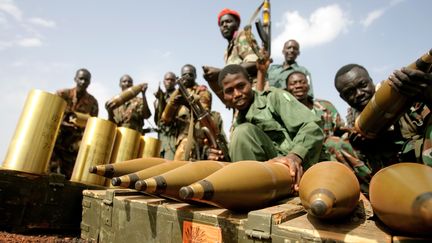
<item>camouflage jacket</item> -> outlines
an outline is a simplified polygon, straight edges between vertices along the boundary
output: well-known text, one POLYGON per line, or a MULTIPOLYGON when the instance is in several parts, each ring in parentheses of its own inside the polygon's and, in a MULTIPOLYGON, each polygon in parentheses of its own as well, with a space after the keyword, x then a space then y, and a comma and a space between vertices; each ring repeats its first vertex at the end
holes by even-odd
MULTIPOLYGON (((189 108, 185 106, 180 106, 176 114, 176 127, 178 128, 177 132, 177 143, 188 135, 188 129, 190 121, 190 114, 191 112, 189 108)), ((206 86, 202 85, 196 85, 191 88, 187 88, 187 89, 191 95, 196 96, 199 100, 204 109, 210 112, 211 110, 212 97, 206 86)), ((200 134, 199 129, 195 129, 194 134, 196 139, 198 135, 198 137, 202 137, 202 134, 200 134)), ((195 127, 198 128, 200 124, 195 121, 195 127)))
MULTIPOLYGON (((165 126, 174 126, 176 129, 176 135, 178 140, 180 140, 187 136, 190 119, 191 112, 188 106, 176 104, 173 99, 171 99, 166 106, 161 117, 161 123, 165 126)), ((190 88, 186 88, 189 94, 199 101, 205 110, 210 111, 211 107, 212 97, 206 86, 196 84, 190 88)), ((180 92, 177 88, 171 96, 174 97, 180 95, 180 92)))
MULTIPOLYGON (((224 55, 225 65, 234 64, 239 64, 244 63, 251 62, 255 63, 257 61, 258 57, 254 51, 250 43, 247 39, 244 31, 239 29, 234 35, 233 39, 229 43, 224 55)), ((252 44, 257 46, 257 43, 255 39, 252 34, 252 44)))
POLYGON ((312 110, 315 114, 316 116, 320 118, 322 122, 322 126, 321 126, 326 136, 332 136, 337 129, 344 126, 344 123, 339 114, 335 106, 330 102, 326 100, 316 99, 315 99, 313 103, 313 110, 312 110))
POLYGON ((89 114, 92 116, 97 116, 98 114, 98 103, 96 99, 90 94, 86 91, 83 97, 82 97, 78 100, 76 93, 76 88, 71 88, 73 89, 65 89, 59 90, 55 93, 62 98, 67 102, 67 104, 65 112, 75 112, 75 111, 83 113, 89 114))
MULTIPOLYGON (((427 145, 429 138, 427 132, 432 130, 430 119, 429 110, 425 105, 417 103, 411 107, 409 111, 404 114, 398 121, 386 131, 382 132, 381 136, 372 140, 367 140, 360 144, 352 143, 360 159, 366 162, 371 169, 372 173, 376 173, 380 169, 389 165, 403 161, 410 162, 422 162, 427 164, 431 157, 427 151, 431 147, 427 145)), ((349 107, 347 115, 347 122, 349 127, 354 128, 355 120, 361 112, 349 107)))
POLYGON ((134 98, 126 102, 118 108, 113 110, 114 116, 113 116, 115 123, 119 126, 123 127, 127 127, 138 131, 143 134, 144 119, 143 114, 144 106, 143 101, 141 97, 134 97, 134 98))
POLYGON ((67 159, 66 157, 70 157, 69 161, 74 161, 76 154, 78 151, 84 130, 84 129, 69 123, 69 117, 66 113, 73 112, 79 112, 89 114, 92 116, 98 116, 98 102, 93 96, 86 92, 83 97, 78 100, 76 94, 76 88, 71 89, 65 89, 59 90, 55 93, 64 99, 67 103, 65 114, 56 142, 53 155, 54 159, 59 156, 62 156, 67 159), (72 155, 67 154, 72 152, 72 155))

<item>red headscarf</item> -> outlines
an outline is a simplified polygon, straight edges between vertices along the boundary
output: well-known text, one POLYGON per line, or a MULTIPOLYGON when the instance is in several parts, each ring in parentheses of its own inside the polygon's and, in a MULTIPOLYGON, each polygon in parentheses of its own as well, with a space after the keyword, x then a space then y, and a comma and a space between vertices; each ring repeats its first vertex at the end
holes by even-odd
POLYGON ((238 21, 240 24, 240 16, 238 12, 237 11, 226 8, 224 8, 218 15, 218 25, 220 25, 220 21, 221 17, 227 14, 229 14, 235 17, 235 19, 236 17, 238 21))

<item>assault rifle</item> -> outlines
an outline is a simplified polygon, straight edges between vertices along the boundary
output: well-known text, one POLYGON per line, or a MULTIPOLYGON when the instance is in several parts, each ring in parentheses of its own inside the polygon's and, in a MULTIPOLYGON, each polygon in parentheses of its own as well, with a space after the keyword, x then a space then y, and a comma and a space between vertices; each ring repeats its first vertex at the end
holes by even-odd
POLYGON ((200 122, 201 128, 210 142, 210 147, 221 150, 224 156, 224 161, 230 162, 231 160, 229 156, 227 142, 212 118, 210 112, 203 108, 202 104, 200 103, 199 99, 195 99, 195 97, 191 94, 189 92, 183 83, 186 77, 181 77, 176 80, 177 85, 178 83, 178 88, 182 95, 187 101, 197 120, 200 122))
POLYGON ((252 39, 252 23, 258 16, 262 8, 262 16, 263 22, 259 18, 255 21, 255 25, 258 33, 263 45, 263 47, 266 51, 268 56, 271 57, 271 27, 270 4, 270 0, 264 0, 258 7, 252 15, 248 23, 244 28, 246 39, 259 59, 263 60, 265 58, 256 45, 252 39))
POLYGON ((256 28, 257 26, 257 31, 263 43, 263 46, 266 50, 269 56, 271 55, 271 24, 270 17, 271 19, 270 12, 270 0, 264 0, 261 6, 262 6, 262 12, 263 10, 262 17, 263 21, 261 22, 260 18, 255 22, 256 28))
POLYGON ((157 92, 153 94, 156 98, 157 102, 157 106, 155 109, 155 113, 154 120, 157 126, 158 125, 159 127, 160 120, 165 107, 166 107, 167 103, 165 99, 164 94, 160 87, 160 83, 159 83, 157 92))

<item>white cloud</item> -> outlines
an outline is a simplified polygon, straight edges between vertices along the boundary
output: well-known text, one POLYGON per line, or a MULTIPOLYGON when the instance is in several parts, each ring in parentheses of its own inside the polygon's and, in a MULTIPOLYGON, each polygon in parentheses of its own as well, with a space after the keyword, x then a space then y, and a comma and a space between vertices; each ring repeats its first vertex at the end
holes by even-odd
MULTIPOLYGON (((280 27, 283 28, 280 34, 274 38, 272 45, 281 49, 284 43, 290 39, 297 39, 301 45, 302 49, 304 48, 318 46, 330 42, 335 39, 346 30, 351 21, 348 16, 336 3, 328 6, 322 7, 315 10, 308 18, 301 16, 299 12, 295 11, 291 12, 289 11, 285 13, 282 22, 276 23, 276 27, 280 27)), ((280 52, 276 51, 276 58, 280 58, 281 56, 280 52)))
POLYGON ((380 10, 375 10, 369 13, 368 16, 364 19, 359 22, 366 28, 370 26, 373 22, 382 16, 385 12, 385 10, 383 9, 378 9, 380 10))
POLYGON ((392 0, 389 4, 389 5, 380 9, 377 9, 369 12, 365 19, 360 20, 360 24, 364 26, 364 28, 367 28, 368 27, 373 23, 384 15, 390 8, 395 6, 405 1, 406 0, 392 0))
POLYGON ((28 21, 32 24, 39 26, 48 28, 52 28, 56 27, 56 23, 54 21, 48 20, 41 18, 30 18, 28 21))
POLYGON ((17 42, 18 45, 22 47, 37 47, 42 46, 42 41, 38 38, 33 37, 29 38, 25 38, 18 41, 17 42))
POLYGON ((22 13, 20 9, 16 6, 12 0, 0 0, 0 11, 4 12, 10 15, 14 18, 19 21, 21 21, 22 17, 22 13))
POLYGON ((39 17, 30 18, 26 18, 24 13, 18 7, 13 0, 0 0, 0 27, 2 28, 1 33, 4 36, 0 42, 0 51, 10 48, 23 47, 27 48, 32 47, 39 47, 43 45, 43 35, 39 31, 40 27, 47 28, 56 28, 56 22, 51 20, 46 19, 39 17), (21 38, 18 36, 26 36, 26 38, 21 38), (14 38, 15 35, 18 38, 14 38))

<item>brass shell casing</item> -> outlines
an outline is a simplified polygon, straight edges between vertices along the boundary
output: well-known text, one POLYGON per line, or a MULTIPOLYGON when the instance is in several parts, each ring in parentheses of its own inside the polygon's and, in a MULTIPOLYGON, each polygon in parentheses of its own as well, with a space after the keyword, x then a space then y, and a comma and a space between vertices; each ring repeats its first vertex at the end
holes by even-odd
POLYGON ((423 164, 413 163, 398 163, 385 168, 376 173, 371 180, 369 192, 370 194, 370 199, 374 212, 382 222, 392 229, 405 233, 409 233, 419 235, 432 235, 432 168, 423 164))
POLYGON ((110 161, 111 164, 124 161, 133 159, 138 158, 138 154, 140 145, 140 140, 141 134, 136 130, 124 127, 117 127, 117 133, 110 161))
POLYGON ((345 216, 354 210, 360 198, 360 185, 354 173, 346 166, 339 162, 327 161, 325 162, 320 162, 314 165, 307 170, 302 177, 299 186, 299 194, 302 204, 308 213, 316 217, 326 219, 339 218, 345 216))
POLYGON ((106 164, 110 162, 111 153, 116 135, 116 125, 110 121, 94 117, 88 119, 86 127, 77 157, 73 172, 70 180, 80 182, 98 185, 104 185, 105 181, 105 178, 89 173, 89 167, 106 164))
POLYGON ((66 106, 66 102, 59 96, 40 90, 31 90, 28 95, 22 112, 4 160, 2 167, 8 169, 22 171, 31 173, 42 174, 46 172, 60 127, 66 106))
MULTIPOLYGON (((399 92, 390 86, 390 80, 386 79, 382 84, 357 118, 355 122, 355 127, 358 132, 367 138, 375 139, 382 130, 386 129, 396 122, 397 119, 413 104, 413 100, 399 92)), ((425 72, 430 72, 432 65, 432 49, 427 53, 425 54, 415 62, 409 65, 408 68, 421 70, 425 72)))
POLYGON ((160 157, 161 143, 162 142, 158 139, 152 137, 148 137, 142 136, 141 139, 140 149, 139 156, 137 157, 145 158, 156 157, 160 157))

